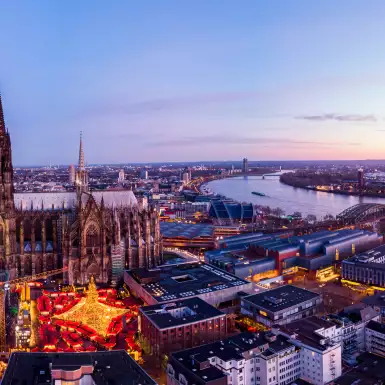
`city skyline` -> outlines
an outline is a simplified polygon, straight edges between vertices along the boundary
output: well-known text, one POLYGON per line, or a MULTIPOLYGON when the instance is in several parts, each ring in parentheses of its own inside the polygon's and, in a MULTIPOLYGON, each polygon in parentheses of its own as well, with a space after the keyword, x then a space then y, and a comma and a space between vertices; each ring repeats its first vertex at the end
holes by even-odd
POLYGON ((385 92, 385 58, 380 49, 382 37, 385 33, 385 5, 381 2, 341 1, 337 9, 331 0, 318 4, 301 1, 280 1, 276 3, 244 1, 240 7, 229 1, 182 3, 176 1, 131 3, 117 0, 109 7, 99 1, 68 2, 59 5, 44 1, 24 4, 6 3, 0 5, 0 12, 4 17, 0 27, 2 58, 0 62, 0 82, 6 123, 12 136, 14 165, 71 164, 76 162, 79 132, 84 131, 87 163, 189 162, 202 160, 241 159, 246 156, 250 160, 384 159, 382 148, 385 141, 385 109, 381 103, 385 92), (359 25, 371 25, 364 29, 359 25))

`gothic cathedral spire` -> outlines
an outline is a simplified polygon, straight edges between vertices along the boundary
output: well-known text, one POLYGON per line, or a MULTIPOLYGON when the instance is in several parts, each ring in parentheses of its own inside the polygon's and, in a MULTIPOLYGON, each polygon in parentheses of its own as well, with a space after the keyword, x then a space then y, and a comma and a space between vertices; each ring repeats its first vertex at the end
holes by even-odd
POLYGON ((85 168, 84 152, 83 149, 82 132, 80 132, 80 141, 79 152, 78 169, 80 170, 84 170, 85 168))
POLYGON ((5 124, 2 102, 1 95, 0 93, 0 214, 11 214, 14 210, 14 197, 13 174, 12 156, 11 143, 10 136, 6 129, 5 124))
POLYGON ((78 162, 78 168, 76 172, 76 189, 78 197, 79 199, 83 192, 88 192, 88 173, 86 169, 85 168, 85 164, 83 147, 83 143, 82 132, 80 134, 79 159, 78 162))

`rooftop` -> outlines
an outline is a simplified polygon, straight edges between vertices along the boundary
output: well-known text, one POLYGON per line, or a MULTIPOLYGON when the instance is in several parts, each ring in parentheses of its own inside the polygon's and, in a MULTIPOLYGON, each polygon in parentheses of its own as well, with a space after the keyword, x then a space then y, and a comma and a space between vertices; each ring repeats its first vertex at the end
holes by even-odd
POLYGON ((382 307, 385 307, 385 294, 382 292, 379 293, 371 296, 367 296, 362 299, 362 302, 367 305, 382 307))
MULTIPOLYGON (((76 192, 28 192, 24 193, 14 193, 15 208, 22 211, 31 210, 60 210, 64 207, 66 209, 71 209, 76 206, 77 201, 76 198, 76 192)), ((94 191, 90 193, 98 204, 100 204, 103 196, 105 207, 122 206, 134 206, 138 204, 137 200, 134 194, 131 190, 105 190, 101 191, 94 191)), ((82 200, 87 201, 89 194, 83 194, 82 200)))
POLYGON ((361 363, 353 369, 348 371, 340 377, 333 381, 337 385, 353 385, 351 384, 368 385, 378 384, 382 383, 385 376, 385 358, 380 356, 368 353, 365 353, 357 358, 357 361, 361 363))
POLYGON ((30 353, 18 352, 12 353, 7 369, 2 380, 2 384, 7 385, 15 385, 19 384, 23 385, 36 384, 51 383, 51 372, 50 363, 53 370, 73 371, 82 367, 93 367, 91 375, 93 380, 96 385, 109 385, 113 384, 136 385, 156 385, 156 382, 151 379, 148 375, 124 350, 116 351, 89 353, 30 353))
POLYGON ((375 264, 377 267, 379 263, 380 264, 381 264, 385 267, 384 261, 385 257, 385 245, 382 245, 366 252, 362 253, 359 254, 350 258, 346 261, 345 262, 355 263, 368 265, 375 264))
POLYGON ((290 285, 286 285, 265 292, 248 296, 244 298, 246 301, 250 302, 259 307, 272 312, 277 312, 316 298, 320 297, 320 295, 316 293, 290 285))
MULTIPOLYGON (((139 282, 146 291, 159 302, 170 301, 223 290, 230 288, 236 288, 245 285, 252 285, 251 283, 226 272, 220 269, 204 263, 194 263, 190 264, 186 264, 163 266, 161 268, 152 270, 142 269, 135 269, 128 272, 135 280, 139 282)), ((244 289, 239 288, 239 291, 244 289)))
POLYGON ((191 224, 171 222, 160 222, 160 229, 163 237, 172 238, 177 238, 192 239, 205 237, 214 238, 214 226, 210 225, 200 224, 191 224))
POLYGON ((199 322, 203 320, 221 316, 224 315, 221 311, 210 305, 198 297, 195 297, 186 299, 166 304, 162 304, 143 307, 139 310, 146 315, 149 320, 161 329, 183 325, 195 322, 199 322))
POLYGON ((310 317, 293 322, 279 328, 285 334, 292 336, 296 339, 309 346, 319 350, 326 350, 330 345, 327 337, 326 337, 321 333, 328 328, 337 327, 334 323, 320 318, 315 316, 310 317))
POLYGON ((384 324, 371 320, 367 325, 367 329, 369 329, 377 332, 383 334, 385 334, 385 326, 384 324))
POLYGON ((293 347, 294 345, 287 341, 289 339, 281 335, 275 336, 268 332, 256 333, 244 332, 228 339, 171 354, 173 359, 200 378, 204 378, 207 383, 209 380, 207 373, 208 369, 212 380, 226 376, 223 372, 213 366, 201 365, 204 363, 209 364, 210 358, 216 357, 223 361, 240 360, 245 359, 244 354, 253 351, 257 354, 263 353, 266 358, 293 347), (201 367, 205 368, 202 371, 201 367))

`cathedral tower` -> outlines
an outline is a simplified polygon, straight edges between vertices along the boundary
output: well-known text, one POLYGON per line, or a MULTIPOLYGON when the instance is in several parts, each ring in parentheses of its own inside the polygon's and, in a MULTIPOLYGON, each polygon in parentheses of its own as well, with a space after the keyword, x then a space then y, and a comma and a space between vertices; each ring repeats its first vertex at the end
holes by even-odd
POLYGON ((76 189, 78 196, 79 198, 81 194, 83 192, 88 192, 88 173, 85 167, 84 153, 83 148, 82 133, 80 133, 80 138, 79 155, 78 166, 76 174, 76 189))
POLYGON ((13 174, 12 156, 10 135, 6 129, 5 124, 3 111, 1 93, 0 96, 0 215, 10 214, 14 212, 14 197, 13 174))

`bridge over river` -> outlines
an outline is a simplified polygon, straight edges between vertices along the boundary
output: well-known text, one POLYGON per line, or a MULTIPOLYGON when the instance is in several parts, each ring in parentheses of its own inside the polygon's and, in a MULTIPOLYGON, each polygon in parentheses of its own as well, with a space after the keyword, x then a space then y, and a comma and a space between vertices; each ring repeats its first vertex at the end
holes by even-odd
POLYGON ((371 203, 360 203, 346 209, 336 216, 337 221, 348 224, 355 224, 378 221, 385 218, 385 204, 371 203))

